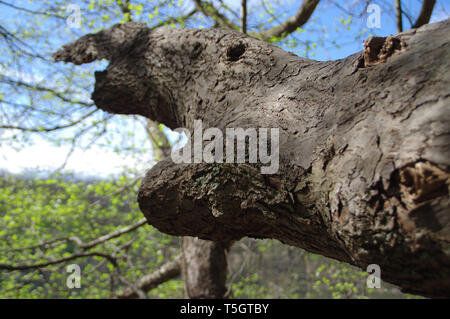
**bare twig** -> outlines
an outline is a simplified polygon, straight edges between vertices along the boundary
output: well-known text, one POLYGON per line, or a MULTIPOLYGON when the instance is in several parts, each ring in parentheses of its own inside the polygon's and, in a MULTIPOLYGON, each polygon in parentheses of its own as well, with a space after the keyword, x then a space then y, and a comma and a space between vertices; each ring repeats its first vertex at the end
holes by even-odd
POLYGON ((304 0, 301 6, 294 16, 290 17, 282 23, 268 30, 257 35, 256 36, 263 39, 269 39, 272 37, 279 37, 286 36, 293 32, 298 28, 304 25, 310 18, 317 6, 320 0, 304 0))
POLYGON ((24 131, 29 132, 50 132, 67 128, 72 127, 78 124, 98 111, 100 109, 96 109, 82 116, 78 119, 69 123, 63 125, 59 125, 52 127, 29 128, 20 126, 8 125, 0 125, 0 129, 12 129, 24 131))
POLYGON ((83 252, 81 253, 77 253, 70 256, 50 261, 42 263, 32 264, 21 264, 17 265, 7 264, 0 264, 0 270, 27 270, 32 269, 43 268, 51 265, 55 265, 61 263, 84 257, 96 256, 105 258, 109 260, 113 265, 117 264, 116 259, 109 255, 104 253, 96 252, 83 252))
POLYGON ((111 239, 116 238, 124 234, 129 233, 146 224, 147 222, 145 218, 140 219, 136 224, 129 226, 123 228, 108 234, 100 237, 94 240, 84 244, 82 244, 79 246, 83 249, 88 249, 98 245, 107 241, 111 239))
POLYGON ((42 15, 54 17, 60 19, 66 19, 66 17, 49 12, 36 11, 30 10, 26 8, 17 6, 10 3, 8 3, 4 1, 0 1, 0 5, 1 4, 8 6, 17 10, 23 11, 29 13, 38 15, 42 15))
POLYGON ((46 248, 44 249, 55 247, 59 245, 59 243, 69 242, 73 242, 77 244, 81 249, 86 250, 94 247, 100 244, 122 235, 133 231, 146 224, 146 220, 147 219, 143 218, 135 224, 122 228, 118 230, 102 236, 86 243, 83 243, 81 239, 75 236, 65 237, 55 239, 41 243, 36 245, 19 248, 12 249, 4 252, 11 252, 20 251, 39 248, 46 248))
POLYGON ((195 5, 197 10, 202 13, 206 16, 210 17, 220 26, 224 28, 235 30, 236 30, 240 29, 224 15, 219 12, 210 2, 199 0, 194 0, 195 5))

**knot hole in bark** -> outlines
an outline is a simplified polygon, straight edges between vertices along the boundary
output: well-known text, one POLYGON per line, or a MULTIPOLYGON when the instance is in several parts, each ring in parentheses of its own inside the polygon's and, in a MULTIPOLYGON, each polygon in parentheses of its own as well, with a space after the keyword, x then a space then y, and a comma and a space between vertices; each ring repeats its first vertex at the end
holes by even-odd
POLYGON ((233 62, 239 60, 240 58, 244 53, 246 49, 245 44, 241 43, 237 43, 239 44, 235 44, 228 48, 227 53, 227 57, 228 61, 232 61, 233 62))
POLYGON ((386 62, 389 57, 396 54, 404 52, 406 49, 406 43, 400 38, 393 36, 386 37, 373 37, 369 39, 364 41, 364 48, 363 52, 364 58, 364 63, 363 67, 377 64, 386 62))

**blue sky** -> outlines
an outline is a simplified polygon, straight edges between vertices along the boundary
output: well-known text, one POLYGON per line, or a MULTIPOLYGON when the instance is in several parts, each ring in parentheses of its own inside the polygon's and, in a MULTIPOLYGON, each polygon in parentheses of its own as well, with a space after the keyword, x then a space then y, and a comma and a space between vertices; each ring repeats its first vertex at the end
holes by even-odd
MULTIPOLYGON (((393 9, 393 1, 389 0, 372 2, 380 7, 380 28, 369 28, 367 23, 368 13, 358 16, 363 10, 363 1, 333 1, 323 0, 302 32, 297 32, 289 37, 289 42, 282 41, 281 47, 298 55, 320 60, 341 59, 362 49, 363 40, 373 35, 383 36, 397 33, 395 23, 393 9), (351 17, 345 10, 358 13, 351 17), (289 47, 295 43, 296 47, 289 47), (305 50, 308 45, 310 50, 305 50)), ((71 147, 67 146, 56 147, 41 137, 34 137, 34 144, 26 146, 18 151, 5 144, 0 144, 0 167, 16 173, 30 168, 55 169, 63 163, 71 147), (33 158, 31 167, 29 158, 33 158)), ((132 166, 144 171, 151 165, 151 158, 148 154, 135 156, 117 153, 112 150, 101 149, 95 146, 88 150, 75 149, 65 168, 72 171, 104 176, 118 171, 125 166, 132 166)), ((274 13, 278 15, 274 21, 270 21, 270 15, 254 9, 260 6, 261 0, 249 0, 249 29, 257 23, 262 21, 267 28, 283 20, 294 13, 299 8, 299 1, 264 1, 273 4, 274 13)), ((0 74, 14 78, 29 81, 45 81, 46 75, 39 70, 39 66, 30 66, 25 72, 19 71, 12 65, 0 65, 0 74)), ((49 41, 54 47, 58 47, 92 30, 84 26, 80 29, 51 30, 57 32, 58 36, 49 36, 49 41)), ((25 24, 29 22, 27 15, 17 11, 0 3, 0 20, 7 24, 8 20, 13 19, 25 24)), ((450 16, 450 0, 438 0, 431 21, 440 21, 450 16)), ((159 16, 154 16, 152 21, 148 16, 137 18, 150 24, 156 23, 172 10, 188 12, 193 5, 186 1, 182 8, 174 8, 159 12, 159 16)), ((403 6, 411 17, 416 17, 420 9, 420 0, 402 0, 403 6)), ((5 1, 34 11, 41 7, 42 2, 38 1, 30 2, 29 0, 15 1, 5 1)), ((197 20, 186 26, 190 27, 208 27, 208 20, 197 20)), ((224 1, 238 12, 240 0, 224 1)), ((81 14, 89 14, 90 9, 77 1, 72 2, 81 5, 81 14)), ((405 30, 411 26, 405 17, 404 22, 405 30)), ((19 102, 24 98, 18 93, 14 98, 19 102)), ((106 63, 99 63, 96 67, 102 69, 106 63)), ((65 134, 74 134, 69 129, 65 134)), ((177 135, 171 135, 173 139, 177 135)))

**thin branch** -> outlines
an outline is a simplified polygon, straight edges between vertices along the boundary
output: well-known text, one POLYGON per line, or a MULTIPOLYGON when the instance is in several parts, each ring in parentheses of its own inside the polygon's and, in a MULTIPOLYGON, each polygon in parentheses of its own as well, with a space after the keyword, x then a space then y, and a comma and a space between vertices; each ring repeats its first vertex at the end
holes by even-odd
POLYGON ((227 298, 231 296, 233 283, 234 283, 237 278, 241 275, 245 267, 248 262, 250 254, 246 254, 238 270, 231 275, 229 280, 228 281, 229 289, 228 287, 227 291, 224 296, 227 298))
POLYGON ((85 250, 92 248, 111 239, 116 238, 122 235, 133 231, 142 226, 146 224, 146 220, 144 217, 135 224, 131 225, 110 233, 102 236, 87 243, 83 243, 82 240, 75 236, 65 237, 55 239, 41 243, 36 245, 19 248, 12 249, 4 252, 10 252, 21 251, 30 249, 34 249, 42 247, 45 248, 51 248, 57 246, 56 244, 62 242, 74 242, 81 248, 85 250))
POLYGON ((402 7, 402 14, 407 18, 409 23, 410 23, 411 26, 414 24, 411 17, 410 16, 402 7))
POLYGON ((418 28, 423 25, 429 23, 434 7, 436 0, 424 0, 422 4, 421 10, 417 19, 415 23, 412 27, 413 28, 418 28))
POLYGON ((74 152, 76 148, 76 140, 73 140, 72 144, 71 142, 71 146, 68 153, 66 155, 64 161, 54 172, 55 173, 61 172, 66 166, 70 158, 74 152))
MULTIPOLYGON (((180 275, 181 273, 181 255, 177 255, 172 261, 166 263, 153 273, 144 276, 133 286, 137 289, 142 291, 147 292, 155 288, 159 285, 172 279, 180 275)), ((137 292, 132 289, 128 288, 123 291, 116 296, 120 299, 138 298, 137 292)))
POLYGON ((8 6, 17 10, 23 11, 29 13, 38 15, 42 15, 54 17, 60 19, 66 19, 66 17, 48 12, 43 12, 30 10, 23 7, 20 7, 0 0, 0 4, 2 4, 8 6))
POLYGON ((310 18, 317 6, 320 0, 304 0, 301 6, 294 16, 289 18, 279 25, 272 28, 264 32, 257 34, 256 37, 263 39, 269 39, 272 37, 284 37, 295 31, 298 28, 304 25, 310 18))
POLYGON ((194 0, 195 5, 197 10, 202 13, 206 16, 210 17, 220 26, 224 28, 235 30, 239 29, 234 23, 227 19, 225 15, 221 14, 210 2, 199 0, 194 0))
POLYGON ((178 17, 170 17, 166 20, 159 23, 154 26, 151 27, 151 29, 155 29, 161 27, 170 23, 177 23, 184 22, 191 17, 196 13, 197 13, 197 9, 195 8, 185 15, 178 17))
POLYGON ((72 127, 78 124, 98 111, 100 109, 96 109, 84 115, 77 120, 64 125, 55 126, 53 127, 29 128, 20 126, 6 125, 0 125, 0 129, 14 129, 29 132, 50 132, 67 128, 72 127))
POLYGON ((133 180, 129 183, 123 186, 117 190, 98 199, 91 203, 88 207, 88 209, 92 208, 92 207, 101 202, 111 197, 119 194, 125 190, 136 184, 139 180, 141 180, 143 176, 141 175, 139 175, 133 180))
POLYGON ((79 104, 88 107, 94 106, 94 104, 92 103, 87 102, 78 100, 72 100, 63 95, 63 93, 59 92, 54 89, 38 85, 35 85, 20 81, 9 79, 1 79, 1 82, 3 82, 7 84, 21 86, 35 90, 44 92, 48 92, 52 94, 61 100, 68 103, 75 104, 79 104))
POLYGON ((396 18, 397 32, 399 33, 403 31, 402 15, 402 11, 401 0, 396 0, 396 18))
POLYGON ((245 34, 247 33, 247 0, 241 0, 241 32, 245 34))
POLYGON ((100 237, 90 242, 80 245, 80 247, 84 249, 88 249, 98 245, 105 242, 109 240, 120 236, 127 233, 131 232, 144 225, 148 222, 145 218, 140 219, 136 224, 129 226, 123 228, 108 234, 100 237))
POLYGON ((227 5, 222 1, 224 0, 219 0, 220 4, 221 4, 221 8, 225 9, 226 10, 231 13, 234 17, 238 19, 240 18, 239 14, 234 11, 227 5))
POLYGON ((30 104, 26 104, 13 102, 8 100, 0 99, 0 104, 2 103, 7 104, 13 107, 22 108, 27 109, 25 110, 30 110, 38 112, 45 113, 46 115, 63 116, 68 114, 61 112, 59 112, 52 110, 40 109, 30 104))
POLYGON ((76 240, 71 239, 74 237, 61 237, 63 238, 58 238, 48 241, 40 243, 35 245, 23 247, 0 251, 0 252, 4 253, 15 252, 32 249, 40 248, 42 247, 46 249, 49 248, 58 246, 54 244, 61 242, 74 241, 76 240))
POLYGON ((119 280, 121 282, 125 285, 128 286, 127 290, 130 290, 133 297, 130 298, 134 298, 147 299, 147 295, 145 291, 141 289, 140 288, 123 277, 120 273, 116 272, 115 274, 116 276, 119 280))
POLYGON ((51 265, 55 265, 61 263, 84 257, 96 256, 105 258, 109 260, 113 265, 117 265, 116 259, 110 255, 104 253, 96 252, 83 252, 81 253, 77 253, 70 256, 54 260, 47 262, 35 264, 21 265, 4 264, 0 264, 0 270, 26 270, 39 268, 43 268, 51 265))
POLYGON ((170 144, 166 136, 159 128, 159 124, 147 118, 145 122, 145 130, 150 140, 154 154, 155 160, 161 160, 166 158, 170 156, 171 151, 170 144))
POLYGON ((4 38, 8 45, 8 46, 13 53, 18 54, 14 51, 18 51, 22 54, 35 58, 37 58, 46 62, 49 62, 49 60, 36 52, 35 48, 25 42, 19 38, 11 32, 4 27, 5 26, 0 25, 0 35, 4 38), (16 42, 21 44, 23 46, 31 50, 33 53, 28 52, 17 45, 16 42))
POLYGON ((366 0, 366 2, 364 6, 364 8, 361 12, 361 13, 356 15, 356 14, 348 10, 344 7, 339 4, 338 2, 334 1, 331 2, 338 8, 344 12, 349 15, 355 16, 360 18, 364 16, 367 12, 368 7, 370 4, 371 0, 366 0))
POLYGON ((130 8, 130 4, 129 0, 116 0, 117 5, 119 6, 125 18, 125 22, 129 22, 133 20, 133 17, 130 8))
MULTIPOLYGON (((131 245, 132 243, 136 241, 136 239, 135 237, 131 239, 131 240, 124 244, 119 247, 116 248, 112 255, 114 257, 116 257, 118 253, 122 250, 123 250, 127 251, 131 245)), ((87 274, 92 273, 102 266, 106 263, 106 260, 103 260, 100 262, 86 273, 87 274)), ((129 260, 129 256, 125 254, 125 259, 129 260)))

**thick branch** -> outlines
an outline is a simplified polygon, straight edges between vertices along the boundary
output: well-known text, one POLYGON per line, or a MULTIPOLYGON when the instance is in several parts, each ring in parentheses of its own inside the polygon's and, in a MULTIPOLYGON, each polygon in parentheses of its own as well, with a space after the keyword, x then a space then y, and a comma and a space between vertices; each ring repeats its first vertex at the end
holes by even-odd
MULTIPOLYGON (((165 29, 132 31, 115 54, 104 52, 111 59, 107 70, 97 73, 93 99, 98 107, 110 112, 143 115, 173 128, 184 127, 193 132, 193 120, 202 120, 203 128, 214 127, 223 131, 227 128, 276 128, 280 129, 279 170, 275 175, 261 175, 260 164, 176 164, 169 159, 159 163, 149 171, 141 186, 138 199, 140 207, 150 224, 167 233, 211 240, 234 240, 244 237, 271 238, 356 265, 364 269, 370 264, 380 264, 382 279, 397 284, 408 292, 434 296, 450 296, 450 220, 449 216, 450 118, 450 74, 444 71, 450 68, 449 20, 406 32, 394 37, 372 39, 366 42, 364 51, 342 60, 321 62, 303 59, 263 42, 234 31, 220 30, 165 29)), ((89 35, 65 47, 56 57, 69 62, 89 61, 85 54, 96 44, 97 35, 89 35)), ((103 32, 103 40, 111 32, 129 32, 126 27, 116 26, 103 32)), ((108 48, 118 49, 114 42, 108 48)))

